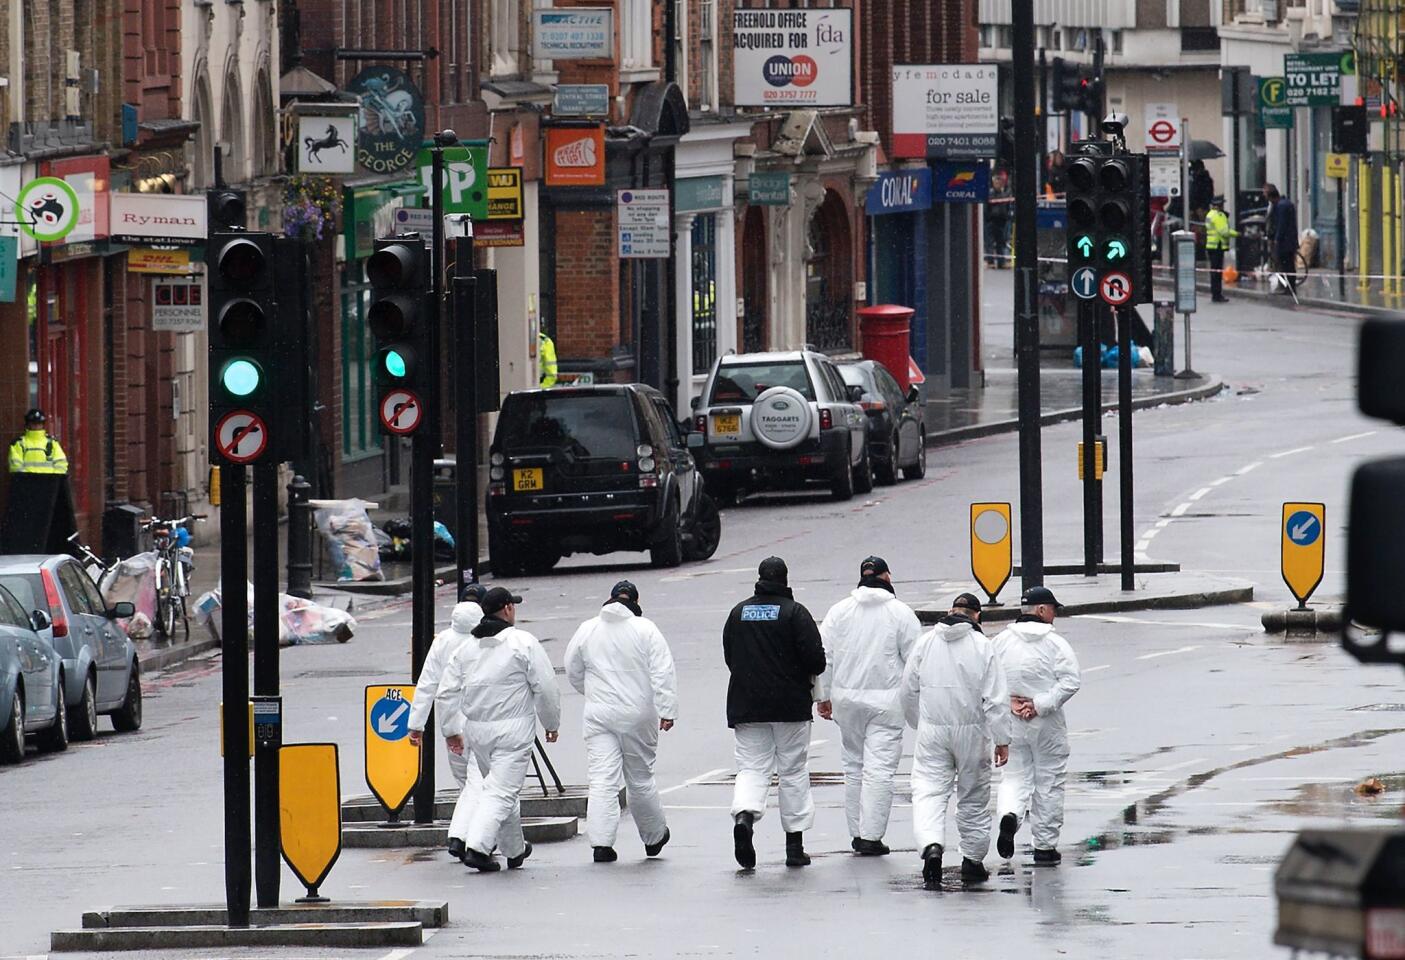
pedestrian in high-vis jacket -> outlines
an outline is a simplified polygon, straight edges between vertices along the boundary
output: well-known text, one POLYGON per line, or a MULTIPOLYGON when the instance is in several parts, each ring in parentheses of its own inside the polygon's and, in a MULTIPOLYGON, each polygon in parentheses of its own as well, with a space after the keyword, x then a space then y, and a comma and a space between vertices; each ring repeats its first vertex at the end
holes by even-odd
POLYGON ((573 688, 585 695, 583 726, 589 773, 589 798, 587 831, 596 863, 613 862, 619 858, 614 848, 620 820, 619 789, 625 786, 629 808, 648 857, 656 857, 671 838, 655 782, 654 767, 660 731, 671 731, 678 713, 674 664, 667 642, 654 622, 643 615, 637 587, 627 579, 616 583, 598 615, 579 625, 564 655, 566 675, 573 688))

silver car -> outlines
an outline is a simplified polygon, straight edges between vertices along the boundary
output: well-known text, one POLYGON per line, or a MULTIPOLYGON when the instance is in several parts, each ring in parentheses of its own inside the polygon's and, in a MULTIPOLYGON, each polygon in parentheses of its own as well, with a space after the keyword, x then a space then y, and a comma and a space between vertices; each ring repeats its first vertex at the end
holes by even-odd
POLYGON ((26 734, 37 733, 42 749, 65 750, 68 743, 67 725, 60 659, 50 644, 40 637, 35 628, 48 626, 48 618, 42 614, 30 614, 7 589, 0 587, 0 763, 17 763, 24 757, 26 734))
POLYGON ((119 603, 109 609, 91 578, 73 558, 66 555, 17 555, 0 557, 0 586, 8 590, 26 611, 41 615, 46 622, 39 630, 40 638, 50 643, 61 659, 69 730, 74 740, 89 740, 97 735, 98 714, 110 714, 114 728, 122 732, 138 730, 142 721, 142 696, 139 661, 135 647, 116 620, 134 615, 131 603, 119 603))

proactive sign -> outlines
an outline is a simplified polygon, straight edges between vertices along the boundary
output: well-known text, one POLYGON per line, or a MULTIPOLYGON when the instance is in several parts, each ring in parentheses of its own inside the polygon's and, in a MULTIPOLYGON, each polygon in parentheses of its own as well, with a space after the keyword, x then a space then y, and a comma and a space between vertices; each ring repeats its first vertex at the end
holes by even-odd
POLYGON ((1285 502, 1282 507, 1281 550, 1281 567, 1283 578, 1301 608, 1305 608, 1306 603, 1323 578, 1325 559, 1325 505, 1321 503, 1285 502))
POLYGON ((973 576, 988 595, 989 602, 995 603, 999 592, 1008 581, 1013 570, 1011 508, 1010 503, 972 503, 970 509, 971 551, 971 567, 973 576))
POLYGON ((420 749, 409 742, 409 716, 414 693, 414 685, 380 684, 365 687, 365 773, 367 785, 393 820, 409 798, 420 776, 420 749))

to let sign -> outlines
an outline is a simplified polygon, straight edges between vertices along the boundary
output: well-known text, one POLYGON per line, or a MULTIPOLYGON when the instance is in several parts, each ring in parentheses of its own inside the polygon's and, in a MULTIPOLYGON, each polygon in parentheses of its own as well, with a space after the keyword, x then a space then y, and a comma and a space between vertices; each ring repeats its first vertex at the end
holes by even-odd
POLYGON ((1293 53, 1284 55, 1284 72, 1286 84, 1286 101, 1288 106, 1318 106, 1337 105, 1340 100, 1340 81, 1341 75, 1355 75, 1355 58, 1351 50, 1325 53, 1293 53))

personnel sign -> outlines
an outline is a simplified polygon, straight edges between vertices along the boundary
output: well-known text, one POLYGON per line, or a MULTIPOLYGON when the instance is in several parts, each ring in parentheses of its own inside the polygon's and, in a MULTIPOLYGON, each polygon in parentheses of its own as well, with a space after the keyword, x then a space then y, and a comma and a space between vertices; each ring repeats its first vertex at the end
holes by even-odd
POLYGON ((999 592, 1011 576, 1013 564, 1012 553, 1011 505, 1007 503, 972 503, 970 509, 971 543, 971 567, 973 576, 988 595, 990 603, 995 603, 999 592))
POLYGON ((414 692, 414 685, 383 685, 368 685, 365 689, 365 773, 367 785, 392 818, 396 816, 409 797, 419 778, 421 754, 419 748, 409 742, 409 718, 414 692))
POLYGON ((1325 558, 1325 505, 1321 503, 1307 503, 1287 502, 1282 507, 1281 548, 1281 567, 1284 580, 1302 609, 1323 578, 1325 558))

